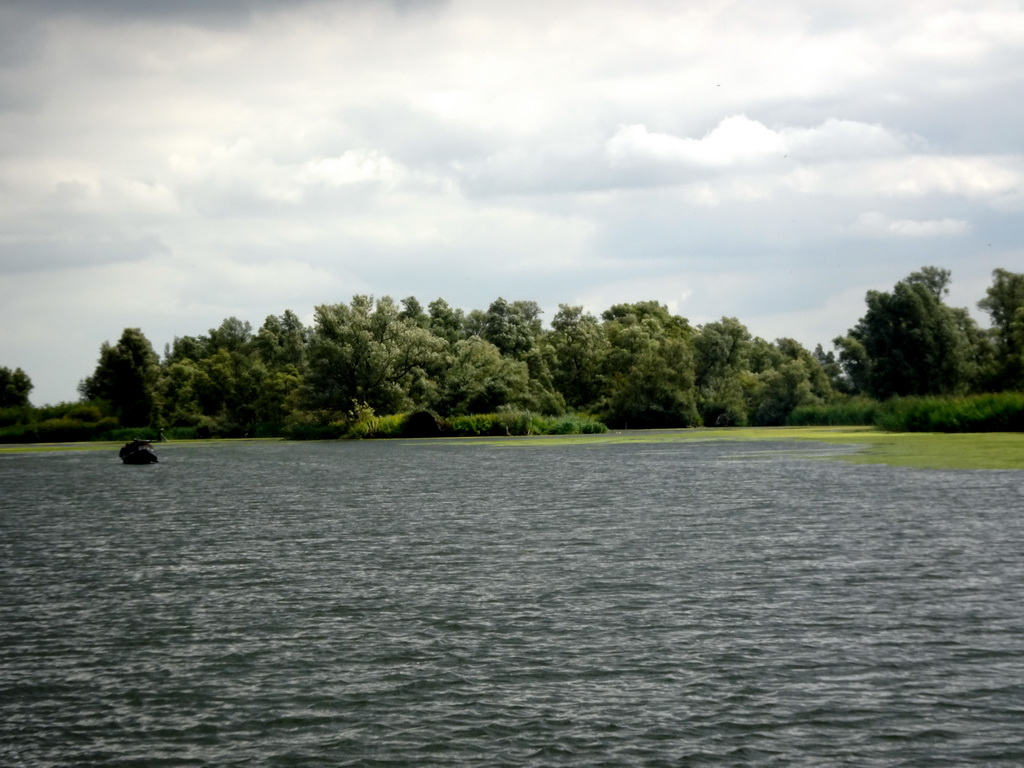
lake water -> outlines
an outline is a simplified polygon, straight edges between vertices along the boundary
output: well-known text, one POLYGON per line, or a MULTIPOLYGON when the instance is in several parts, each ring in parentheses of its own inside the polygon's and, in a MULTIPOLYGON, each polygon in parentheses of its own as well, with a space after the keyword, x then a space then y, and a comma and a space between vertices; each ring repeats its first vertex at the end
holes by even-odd
POLYGON ((1024 471, 933 471, 850 465, 822 458, 831 449, 780 443, 525 444, 512 440, 499 444, 464 441, 257 443, 158 446, 160 465, 121 466, 114 451, 0 456, 0 766, 834 766, 1024 765, 1024 471))

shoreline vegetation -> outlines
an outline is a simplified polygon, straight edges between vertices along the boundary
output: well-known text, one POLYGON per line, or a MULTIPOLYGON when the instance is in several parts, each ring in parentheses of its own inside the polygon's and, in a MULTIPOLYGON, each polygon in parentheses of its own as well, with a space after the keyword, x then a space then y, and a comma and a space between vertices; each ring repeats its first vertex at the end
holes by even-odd
MULTIPOLYGON (((140 437, 158 442, 162 433, 167 440, 196 440, 222 438, 283 438, 297 440, 402 438, 407 437, 460 437, 600 434, 612 429, 629 429, 629 423, 608 426, 599 416, 583 413, 566 413, 554 416, 523 410, 504 409, 493 413, 467 414, 446 418, 428 410, 379 415, 366 405, 342 414, 311 413, 284 423, 258 424, 252 432, 223 434, 200 425, 169 427, 121 427, 116 419, 102 416, 99 408, 79 404, 61 415, 37 420, 26 419, 0 426, 0 444, 21 443, 64 443, 98 441, 127 441, 140 437)), ((798 427, 872 427, 889 433, 1024 433, 1024 392, 952 396, 895 397, 883 402, 863 397, 842 397, 829 404, 796 406, 779 425, 751 425, 798 427)))
MULTIPOLYGON (((576 445, 581 447, 611 444, 642 444, 676 442, 705 442, 722 441, 758 443, 770 442, 819 443, 857 448, 852 453, 826 456, 821 458, 856 464, 874 464, 921 469, 952 470, 1024 470, 1024 433, 1016 432, 959 433, 913 432, 887 432, 872 426, 799 426, 795 427, 737 427, 648 430, 619 430, 588 434, 537 434, 514 436, 443 437, 416 441, 427 444, 467 443, 506 447, 576 445)), ((73 451, 114 450, 119 446, 119 441, 94 441, 0 445, 0 455, 20 453, 47 453, 73 451)), ((177 446, 216 446, 221 444, 279 442, 282 438, 238 438, 232 439, 194 439, 169 442, 158 447, 173 450, 177 446)))
POLYGON ((808 350, 792 338, 756 338, 736 317, 695 325, 654 300, 615 305, 595 317, 580 306, 561 305, 546 328, 537 302, 496 300, 484 311, 455 309, 439 298, 425 307, 415 298, 356 296, 349 302, 316 306, 313 326, 306 326, 292 310, 269 316, 259 330, 233 316, 205 335, 176 337, 159 357, 140 328, 126 328, 116 344, 102 343, 95 371, 79 383, 80 401, 35 407, 27 400, 32 383, 25 371, 0 366, 0 444, 100 440, 278 437, 306 439, 593 434, 613 430, 715 427, 872 426, 890 432, 1024 432, 1024 275, 998 269, 978 307, 991 315, 992 328, 980 328, 966 309, 947 306, 949 271, 926 266, 897 283, 890 292, 868 291, 866 313, 846 335, 832 339, 834 351, 808 350))

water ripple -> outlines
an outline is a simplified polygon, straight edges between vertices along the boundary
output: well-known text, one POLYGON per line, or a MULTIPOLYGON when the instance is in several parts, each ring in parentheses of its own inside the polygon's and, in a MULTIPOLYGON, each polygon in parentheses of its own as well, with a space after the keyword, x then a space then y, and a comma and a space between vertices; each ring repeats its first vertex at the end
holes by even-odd
POLYGON ((1017 765, 1024 763, 1024 489, 1016 472, 945 472, 850 466, 819 460, 829 449, 765 443, 755 450, 722 444, 508 448, 450 442, 167 446, 158 465, 125 468, 103 454, 3 456, 0 463, 0 759, 3 766, 352 766, 1017 765))

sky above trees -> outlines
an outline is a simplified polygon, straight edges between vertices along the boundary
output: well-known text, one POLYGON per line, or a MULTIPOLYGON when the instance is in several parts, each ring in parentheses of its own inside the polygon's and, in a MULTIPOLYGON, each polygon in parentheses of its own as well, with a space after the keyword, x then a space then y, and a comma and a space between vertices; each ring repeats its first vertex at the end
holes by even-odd
POLYGON ((1019 3, 990 0, 712 2, 524 2, 392 0, 178 2, 38 0, 0 3, 0 365, 21 368, 33 379, 33 403, 76 399, 76 384, 95 368, 98 345, 138 326, 159 350, 176 335, 203 334, 231 315, 259 324, 289 308, 309 324, 317 304, 347 302, 355 293, 445 300, 463 309, 485 308, 497 297, 537 301, 549 323, 561 302, 599 312, 619 302, 658 301, 697 325, 732 315, 764 338, 793 337, 809 348, 843 334, 863 315, 866 291, 884 289, 925 264, 952 271, 948 304, 968 307, 984 326, 988 318, 975 308, 998 266, 1018 272, 1023 264, 1024 162, 1019 129, 1024 120, 1024 10, 1019 3))

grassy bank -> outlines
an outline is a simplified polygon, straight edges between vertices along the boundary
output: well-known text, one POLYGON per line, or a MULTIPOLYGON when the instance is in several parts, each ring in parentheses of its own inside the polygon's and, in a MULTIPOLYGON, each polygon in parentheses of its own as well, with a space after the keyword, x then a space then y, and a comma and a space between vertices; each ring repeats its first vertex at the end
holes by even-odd
MULTIPOLYGON (((987 469, 1024 470, 1024 433, 889 433, 870 427, 761 427, 757 428, 732 428, 617 431, 603 434, 511 437, 479 437, 473 443, 513 447, 525 445, 592 445, 616 443, 648 444, 653 442, 680 441, 694 442, 711 441, 761 442, 772 441, 817 442, 858 447, 857 452, 833 458, 846 462, 862 464, 879 464, 930 469, 987 469)), ((0 453, 48 452, 72 450, 117 450, 119 443, 73 443, 0 446, 0 453)), ((237 440, 202 440, 194 443, 212 446, 237 443, 237 440)), ((429 442, 435 445, 451 438, 429 442)), ((169 448, 180 443, 164 444, 169 448)))
POLYGON ((798 407, 790 415, 787 422, 793 426, 871 425, 894 432, 1024 432, 1024 393, 1016 392, 999 393, 958 396, 898 397, 881 402, 860 398, 852 398, 828 405, 798 407))
POLYGON ((720 428, 612 432, 596 436, 568 436, 560 438, 521 438, 504 444, 528 443, 549 444, 647 443, 671 441, 726 441, 749 442, 780 441, 818 442, 858 447, 856 452, 834 458, 845 462, 861 464, 880 464, 928 469, 1001 469, 1024 470, 1024 433, 889 433, 873 427, 855 426, 851 427, 784 427, 720 428))

